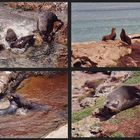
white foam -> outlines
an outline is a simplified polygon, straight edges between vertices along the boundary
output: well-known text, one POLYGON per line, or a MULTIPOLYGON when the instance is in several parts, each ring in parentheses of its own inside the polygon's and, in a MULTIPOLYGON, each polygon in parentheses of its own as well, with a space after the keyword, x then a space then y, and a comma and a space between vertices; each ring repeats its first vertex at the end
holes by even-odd
POLYGON ((4 23, 6 24, 1 23, 1 20, 0 22, 0 26, 1 26, 3 30, 1 32, 1 37, 0 42, 6 45, 4 46, 7 48, 9 48, 9 44, 8 44, 6 40, 5 42, 5 38, 8 27, 9 28, 13 29, 15 33, 16 33, 18 38, 25 36, 26 36, 32 33, 32 31, 36 29, 36 27, 32 24, 28 24, 30 23, 26 21, 28 20, 24 20, 23 22, 17 22, 15 23, 10 21, 9 23, 4 23))

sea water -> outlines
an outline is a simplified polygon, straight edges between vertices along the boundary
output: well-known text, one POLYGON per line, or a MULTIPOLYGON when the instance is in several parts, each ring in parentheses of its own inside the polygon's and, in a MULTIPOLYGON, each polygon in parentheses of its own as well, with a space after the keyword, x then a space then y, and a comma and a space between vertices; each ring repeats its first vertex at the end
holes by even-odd
POLYGON ((101 40, 103 35, 110 34, 111 30, 112 27, 116 27, 117 37, 118 38, 120 38, 120 33, 122 28, 124 28, 125 29, 127 34, 140 34, 140 3, 72 3, 72 16, 71 14, 72 20, 71 18, 72 26, 72 32, 71 30, 72 36, 72 42, 76 42, 93 41, 97 41, 101 40))

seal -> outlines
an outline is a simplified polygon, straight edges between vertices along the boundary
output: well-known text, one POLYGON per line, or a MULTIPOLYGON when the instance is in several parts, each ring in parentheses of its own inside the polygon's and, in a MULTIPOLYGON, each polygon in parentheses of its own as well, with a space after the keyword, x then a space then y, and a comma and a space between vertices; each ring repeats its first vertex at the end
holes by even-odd
POLYGON ((117 113, 123 110, 127 109, 136 105, 140 104, 140 98, 139 93, 140 95, 140 90, 137 88, 133 86, 123 86, 119 88, 110 93, 107 97, 107 101, 106 102, 105 107, 111 111, 112 112, 117 113))
POLYGON ((128 35, 127 36, 125 31, 122 27, 122 32, 121 30, 120 36, 121 40, 129 45, 131 45, 131 39, 128 35))
POLYGON ((41 16, 40 14, 37 21, 37 29, 40 33, 42 36, 44 40, 44 41, 51 42, 53 38, 53 36, 55 33, 56 32, 62 27, 63 23, 59 18, 58 20, 58 17, 52 12, 48 11, 46 12, 42 12, 41 16), (54 32, 53 30, 54 26, 56 27, 57 24, 58 25, 59 22, 60 24, 58 28, 57 26, 57 28, 54 32), (56 22, 57 23, 56 25, 53 24, 56 22))
POLYGON ((5 39, 8 43, 11 43, 17 40, 17 36, 13 29, 9 28, 8 28, 5 39))
POLYGON ((21 96, 16 94, 12 94, 11 96, 15 102, 17 104, 18 108, 23 108, 34 111, 47 111, 47 112, 51 110, 51 107, 47 105, 44 105, 29 101, 25 100, 25 98, 21 97, 21 96))
POLYGON ((15 103, 14 98, 10 97, 9 99, 10 103, 9 107, 8 107, 4 109, 0 109, 0 115, 14 114, 18 108, 18 106, 16 102, 15 103))
POLYGON ((115 40, 116 36, 116 28, 113 27, 111 31, 111 34, 103 36, 102 39, 102 41, 111 40, 115 40))
POLYGON ((10 47, 13 48, 23 48, 27 46, 33 46, 34 42, 35 42, 34 35, 27 35, 29 36, 25 36, 18 39, 10 44, 10 47))

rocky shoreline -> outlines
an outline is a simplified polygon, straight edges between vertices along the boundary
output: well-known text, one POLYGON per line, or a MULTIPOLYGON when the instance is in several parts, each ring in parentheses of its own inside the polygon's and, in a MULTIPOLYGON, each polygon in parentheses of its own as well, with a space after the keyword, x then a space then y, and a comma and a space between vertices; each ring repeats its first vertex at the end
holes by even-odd
MULTIPOLYGON (((0 9, 2 22, 0 28, 1 35, 0 36, 0 63, 1 67, 5 67, 9 68, 16 67, 31 67, 29 68, 39 67, 43 68, 48 67, 67 67, 67 10, 66 6, 67 7, 66 3, 62 3, 59 5, 61 10, 56 10, 57 6, 53 7, 54 3, 50 3, 51 8, 55 8, 51 10, 57 15, 57 16, 61 18, 64 23, 64 26, 55 34, 55 38, 51 45, 47 43, 41 41, 40 37, 37 33, 33 33, 34 30, 36 30, 36 25, 38 14, 37 9, 40 5, 40 2, 39 4, 33 3, 34 4, 28 3, 15 3, 17 4, 12 3, 8 5, 7 3, 3 3, 1 4, 0 5, 0 9), (5 40, 5 36, 6 32, 9 27, 13 29, 19 38, 20 37, 21 37, 29 35, 34 34, 36 40, 34 45, 22 48, 10 48, 6 41, 5 40), (28 6, 35 7, 35 8, 28 10, 28 6), (25 9, 20 7, 25 6, 25 9)), ((45 5, 47 8, 47 3, 45 3, 45 5)), ((46 8, 44 10, 48 10, 46 8)))
POLYGON ((76 43, 72 43, 72 66, 75 67, 138 67, 140 63, 140 59, 138 55, 140 54, 140 48, 139 50, 140 45, 139 34, 134 34, 136 35, 129 35, 132 40, 132 45, 128 45, 123 42, 120 40, 113 40, 94 42, 95 41, 90 42, 76 43))

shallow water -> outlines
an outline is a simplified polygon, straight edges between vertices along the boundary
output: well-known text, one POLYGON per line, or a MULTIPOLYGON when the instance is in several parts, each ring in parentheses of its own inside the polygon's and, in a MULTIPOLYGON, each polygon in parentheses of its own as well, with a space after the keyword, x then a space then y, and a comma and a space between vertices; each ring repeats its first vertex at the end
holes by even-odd
POLYGON ((17 91, 17 93, 24 97, 28 100, 32 100, 33 102, 40 103, 46 105, 52 106, 52 110, 47 113, 48 112, 30 111, 28 112, 24 115, 19 114, 9 115, 2 117, 1 115, 0 120, 0 138, 29 138, 37 138, 49 133, 67 122, 67 115, 66 111, 67 101, 67 77, 66 73, 61 75, 56 75, 49 78, 44 76, 40 76, 34 77, 34 76, 24 80, 21 84, 20 88, 17 91))
POLYGON ((127 33, 130 34, 140 33, 140 7, 140 3, 72 3, 72 42, 76 42, 91 41, 96 41, 101 40, 103 35, 108 34, 110 33, 112 26, 115 26, 117 31, 117 38, 119 38, 121 30, 121 28, 125 28, 127 33))

